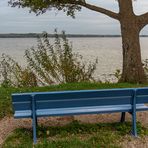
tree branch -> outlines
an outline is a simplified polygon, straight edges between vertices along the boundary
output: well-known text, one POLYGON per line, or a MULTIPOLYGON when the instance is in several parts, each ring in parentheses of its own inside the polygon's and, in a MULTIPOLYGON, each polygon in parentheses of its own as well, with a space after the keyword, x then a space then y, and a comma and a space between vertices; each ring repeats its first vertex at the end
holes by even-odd
POLYGON ((39 0, 40 3, 37 3, 38 0, 9 0, 9 4, 13 7, 18 6, 20 7, 21 5, 24 9, 24 7, 30 7, 32 11, 36 12, 35 13, 39 12, 39 14, 42 13, 46 12, 47 9, 51 9, 53 7, 57 8, 59 10, 63 10, 65 11, 63 12, 68 11, 68 15, 73 15, 75 9, 79 10, 80 8, 81 7, 84 7, 93 11, 99 12, 108 16, 115 19, 119 20, 119 13, 116 13, 111 11, 98 6, 93 5, 86 2, 86 0, 39 0), (69 9, 64 9, 64 7, 68 8, 69 9), (76 6, 80 6, 80 7, 79 8, 76 6))
POLYGON ((82 1, 72 1, 69 3, 73 4, 77 4, 84 7, 94 11, 99 12, 108 16, 115 19, 119 20, 119 14, 111 11, 97 6, 90 4, 87 3, 82 1))
POLYGON ((139 16, 138 15, 138 19, 141 29, 147 25, 148 25, 148 12, 146 13, 139 16))

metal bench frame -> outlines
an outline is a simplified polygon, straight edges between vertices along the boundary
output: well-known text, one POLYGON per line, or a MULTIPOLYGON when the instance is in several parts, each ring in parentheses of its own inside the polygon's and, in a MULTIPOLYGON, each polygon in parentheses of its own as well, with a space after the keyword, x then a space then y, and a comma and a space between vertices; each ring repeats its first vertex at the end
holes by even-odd
POLYGON ((33 140, 34 144, 37 143, 37 117, 52 116, 77 115, 84 114, 99 114, 108 113, 121 112, 121 118, 120 122, 124 122, 125 120, 125 116, 126 112, 129 112, 132 116, 132 135, 136 136, 137 138, 136 117, 136 112, 139 111, 146 111, 148 110, 148 106, 143 105, 148 102, 148 88, 138 88, 140 89, 132 88, 128 88, 124 89, 114 89, 96 90, 92 90, 70 91, 50 92, 28 93, 22 93, 12 94, 12 100, 14 113, 14 117, 17 118, 32 118, 33 134, 33 140), (76 107, 71 104, 73 103, 69 103, 65 104, 66 108, 62 107, 63 106, 59 107, 62 104, 61 101, 69 102, 70 101, 76 101, 76 106, 76 107), (31 105, 29 110, 22 108, 26 108, 25 107, 26 102, 22 100, 28 99, 32 100, 28 103, 31 105), (96 93, 101 94, 101 97, 96 98, 89 96, 86 98, 87 94, 90 95, 96 93), (129 91, 132 94, 129 99, 129 101, 128 98, 129 97, 123 94, 129 91), (69 94, 73 94, 75 95, 77 99, 73 98, 67 98, 69 94), (42 96, 44 101, 47 101, 49 108, 45 107, 45 110, 44 108, 45 102, 42 101, 42 96), (42 109, 39 111, 38 107, 42 102, 43 104, 42 109), (129 103, 125 103, 124 105, 124 96, 128 101, 126 102, 131 102, 129 103), (100 104, 99 106, 92 105, 91 101, 97 104, 100 104), (53 108, 50 108, 50 103, 52 104, 54 101, 53 108), (120 99, 120 93, 121 91, 121 96, 123 100, 120 99), (54 99, 54 95, 56 96, 57 94, 57 98, 54 99), (89 101, 90 105, 86 103, 89 101), (100 103, 98 100, 95 99, 100 99, 100 103), (64 95, 61 97, 60 99, 60 95, 64 95), (62 101, 61 98, 65 98, 62 101), (101 101, 102 101, 103 106, 102 104, 101 106, 101 101), (113 94, 113 96, 108 95, 113 94), (37 102, 38 98, 40 100, 37 102), (85 94, 85 97, 82 95, 85 94), (117 100, 116 97, 115 95, 117 95, 117 100), (121 101, 121 105, 120 106, 120 101, 121 101), (58 107, 55 105, 58 104, 58 107), (104 99, 108 99, 107 101, 104 99), (78 102, 79 100, 80 98, 80 102, 78 102), (51 97, 52 95, 53 99, 51 97), (110 105, 107 104, 110 103, 110 105), (63 96, 65 95, 66 97, 63 96), (95 100, 90 100, 93 99, 95 100), (106 111, 105 109, 106 106, 106 111))

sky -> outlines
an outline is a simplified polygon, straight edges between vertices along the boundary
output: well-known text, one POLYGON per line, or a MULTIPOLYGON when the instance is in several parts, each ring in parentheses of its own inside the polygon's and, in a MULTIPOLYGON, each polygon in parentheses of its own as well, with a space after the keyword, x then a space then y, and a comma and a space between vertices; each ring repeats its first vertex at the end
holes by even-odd
MULTIPOLYGON (((0 33, 40 33, 44 31, 48 32, 49 33, 53 33, 54 29, 57 28, 59 32, 60 31, 64 30, 68 34, 120 34, 120 27, 119 22, 100 13, 91 11, 85 8, 82 9, 82 11, 76 13, 76 18, 74 19, 68 16, 64 13, 63 12, 49 11, 42 15, 38 16, 37 16, 33 13, 29 13, 29 10, 20 8, 21 9, 15 8, 11 8, 8 4, 8 0, 0 0, 0 33)), ((113 11, 118 12, 118 4, 116 0, 87 0, 87 2, 100 6, 113 11)), ((133 2, 134 6, 134 10, 135 14, 139 15, 143 13, 148 12, 148 0, 137 0, 133 2)), ((141 32, 141 34, 143 34, 148 35, 148 24, 141 32)))

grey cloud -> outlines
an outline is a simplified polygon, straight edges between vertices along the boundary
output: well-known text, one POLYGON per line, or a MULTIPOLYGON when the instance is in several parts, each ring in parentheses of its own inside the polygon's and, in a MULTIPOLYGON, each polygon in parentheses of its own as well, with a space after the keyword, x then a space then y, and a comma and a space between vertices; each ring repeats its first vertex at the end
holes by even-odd
MULTIPOLYGON (((53 11, 48 12, 43 15, 37 17, 34 13, 29 14, 28 9, 21 9, 8 7, 7 0, 0 0, 0 33, 10 33, 14 32, 18 33, 33 32, 40 32, 44 31, 44 30, 49 32, 52 33, 55 28, 59 28, 59 30, 64 30, 68 33, 72 33, 93 34, 120 34, 120 27, 118 21, 116 21, 102 14, 87 10, 87 9, 83 8, 81 12, 76 13, 76 19, 72 19, 72 18, 67 16, 64 13, 60 12, 56 15, 57 14, 53 11)), ((113 0, 86 0, 89 2, 94 3, 100 6, 114 11, 118 11, 118 5, 117 1, 113 0)), ((137 0, 137 2, 134 2, 134 8, 137 13, 142 13, 146 11, 147 11, 148 5, 148 1, 146 0, 137 0)), ((148 34, 148 27, 146 27, 142 30, 142 34, 148 34)))

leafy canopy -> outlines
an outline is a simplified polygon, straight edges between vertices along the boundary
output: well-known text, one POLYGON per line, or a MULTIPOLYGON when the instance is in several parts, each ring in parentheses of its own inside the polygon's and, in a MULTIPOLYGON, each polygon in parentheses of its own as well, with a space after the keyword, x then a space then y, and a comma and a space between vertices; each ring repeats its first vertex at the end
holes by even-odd
POLYGON ((24 8, 26 7, 30 8, 30 12, 34 12, 38 15, 44 13, 48 10, 50 10, 54 9, 60 11, 62 10, 67 13, 68 16, 70 16, 74 17, 74 15, 76 11, 80 11, 81 10, 81 6, 80 5, 85 3, 85 0, 9 0, 9 4, 13 7, 19 6, 17 7, 21 8, 20 7, 24 8))

